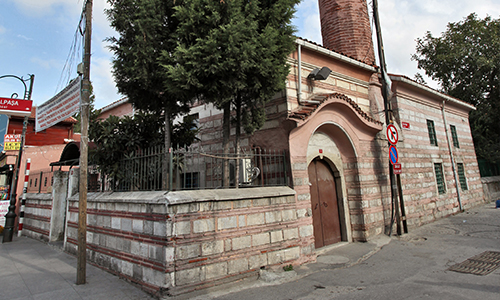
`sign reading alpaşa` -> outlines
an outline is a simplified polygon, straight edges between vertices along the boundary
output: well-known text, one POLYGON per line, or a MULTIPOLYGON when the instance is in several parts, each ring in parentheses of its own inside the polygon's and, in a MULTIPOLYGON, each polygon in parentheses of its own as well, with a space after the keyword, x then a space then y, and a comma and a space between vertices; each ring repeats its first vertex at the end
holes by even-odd
POLYGON ((81 90, 81 78, 79 77, 72 80, 69 85, 55 96, 38 107, 36 111, 36 133, 50 127, 58 123, 75 114, 78 110, 80 105, 81 95, 80 88, 81 90))

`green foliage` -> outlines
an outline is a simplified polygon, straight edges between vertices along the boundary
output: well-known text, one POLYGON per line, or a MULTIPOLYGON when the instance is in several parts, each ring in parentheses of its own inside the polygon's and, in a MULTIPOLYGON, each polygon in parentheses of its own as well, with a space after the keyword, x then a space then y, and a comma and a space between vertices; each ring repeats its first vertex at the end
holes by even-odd
POLYGON ((474 12, 460 22, 448 24, 447 29, 440 37, 435 37, 429 32, 422 38, 417 39, 416 53, 411 57, 418 62, 418 67, 424 70, 427 75, 440 83, 443 92, 477 106, 477 111, 472 111, 470 115, 471 128, 477 156, 495 162, 500 162, 500 123, 498 119, 500 112, 500 19, 493 19, 489 16, 480 20, 474 12))
MULTIPOLYGON (((91 163, 98 165, 105 174, 113 176, 120 176, 119 163, 122 159, 129 156, 136 150, 163 145, 164 129, 164 120, 161 114, 146 113, 139 110, 133 117, 125 116, 120 118, 116 116, 110 116, 104 120, 96 120, 92 122, 89 131, 89 137, 96 147, 91 149, 90 158, 91 163)), ((192 118, 186 118, 183 122, 171 127, 173 130, 174 144, 182 146, 188 146, 196 140, 196 134, 198 130, 194 121, 192 118)))
POLYGON ((293 266, 292 264, 288 264, 290 265, 283 266, 283 270, 286 272, 291 271, 293 270, 293 266))
POLYGON ((241 108, 246 114, 244 118, 246 131, 251 133, 262 126, 264 120, 263 106, 280 90, 284 88, 289 69, 286 60, 294 45, 293 28, 290 24, 294 11, 294 7, 299 1, 295 0, 259 1, 230 0, 224 1, 203 0, 177 1, 174 17, 180 22, 176 31, 177 46, 173 52, 163 51, 162 61, 167 73, 166 85, 172 93, 201 97, 221 108, 229 101, 241 101, 241 108))
MULTIPOLYGON (((113 44, 110 48, 115 54, 113 62, 113 72, 118 89, 122 94, 126 95, 135 108, 149 112, 164 113, 166 118, 171 119, 180 113, 189 111, 190 99, 182 98, 178 95, 174 96, 166 91, 164 84, 166 77, 166 73, 159 61, 162 52, 171 52, 175 49, 177 42, 173 35, 177 27, 177 21, 172 16, 175 1, 153 0, 107 0, 111 6, 106 12, 112 26, 119 34, 118 38, 112 37, 107 39, 113 44)), ((165 143, 170 145, 170 136, 165 135, 165 143)), ((170 60, 164 58, 162 64, 171 64, 170 60)))

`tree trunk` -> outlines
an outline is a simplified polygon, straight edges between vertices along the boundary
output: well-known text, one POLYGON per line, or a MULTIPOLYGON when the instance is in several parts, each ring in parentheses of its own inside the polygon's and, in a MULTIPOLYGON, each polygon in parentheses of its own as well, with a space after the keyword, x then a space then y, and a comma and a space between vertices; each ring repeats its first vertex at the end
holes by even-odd
POLYGON ((242 103, 241 95, 238 94, 236 101, 236 119, 235 146, 236 150, 235 169, 235 178, 234 180, 235 184, 235 188, 238 188, 240 179, 239 177, 240 171, 240 147, 241 125, 241 101, 242 103))
MULTIPOLYGON (((231 102, 229 101, 223 105, 223 151, 224 157, 229 157, 229 151, 230 127, 231 129, 230 122, 230 118, 231 110, 230 112, 231 102)), ((223 187, 225 188, 229 187, 230 178, 229 163, 229 159, 224 159, 223 162, 223 187)))
POLYGON ((169 185, 170 177, 170 168, 173 166, 170 166, 170 156, 173 153, 170 153, 171 143, 171 135, 170 120, 170 116, 169 112, 166 107, 164 111, 165 117, 165 133, 164 144, 165 148, 164 159, 162 166, 162 190, 171 190, 172 187, 169 185))

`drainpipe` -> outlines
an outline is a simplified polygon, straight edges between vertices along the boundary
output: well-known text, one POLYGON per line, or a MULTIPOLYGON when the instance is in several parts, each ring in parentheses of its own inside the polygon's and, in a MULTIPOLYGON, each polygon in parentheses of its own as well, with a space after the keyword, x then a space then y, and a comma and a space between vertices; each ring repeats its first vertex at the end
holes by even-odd
POLYGON ((442 109, 442 113, 444 124, 445 129, 445 133, 447 140, 450 157, 452 165, 452 169, 454 176, 457 193, 457 195, 459 206, 460 211, 463 211, 463 209, 461 201, 460 191, 458 178, 455 166, 455 162, 454 158, 451 144, 450 139, 448 133, 448 126, 446 121, 445 112, 445 104, 446 100, 443 100, 442 109))
POLYGON ((299 105, 302 103, 301 94, 302 94, 301 81, 301 71, 302 67, 301 58, 301 46, 302 45, 298 44, 297 53, 298 51, 298 80, 297 89, 298 89, 297 93, 297 97, 299 105))

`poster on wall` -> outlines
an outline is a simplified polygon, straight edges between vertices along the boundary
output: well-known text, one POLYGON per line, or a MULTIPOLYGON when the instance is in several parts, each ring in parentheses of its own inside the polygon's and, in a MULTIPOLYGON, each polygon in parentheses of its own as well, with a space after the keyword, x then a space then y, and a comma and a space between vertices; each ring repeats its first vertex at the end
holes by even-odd
POLYGON ((11 202, 7 200, 3 200, 1 201, 0 202, 0 225, 2 228, 5 224, 5 216, 8 212, 8 208, 10 203, 11 202))

